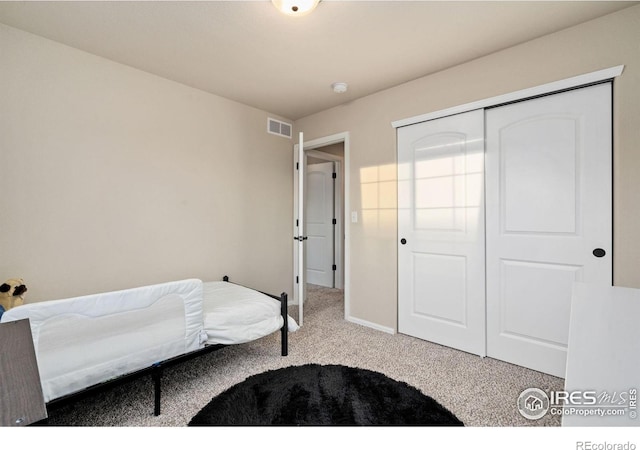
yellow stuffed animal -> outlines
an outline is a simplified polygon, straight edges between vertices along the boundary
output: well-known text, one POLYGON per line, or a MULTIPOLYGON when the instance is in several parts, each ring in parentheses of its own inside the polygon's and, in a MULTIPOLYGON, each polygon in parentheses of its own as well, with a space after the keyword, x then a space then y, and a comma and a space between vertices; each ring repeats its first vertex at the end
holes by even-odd
POLYGON ((23 279, 14 278, 8 280, 0 286, 0 307, 6 311, 17 306, 23 305, 24 301, 24 294, 26 293, 27 289, 23 279))

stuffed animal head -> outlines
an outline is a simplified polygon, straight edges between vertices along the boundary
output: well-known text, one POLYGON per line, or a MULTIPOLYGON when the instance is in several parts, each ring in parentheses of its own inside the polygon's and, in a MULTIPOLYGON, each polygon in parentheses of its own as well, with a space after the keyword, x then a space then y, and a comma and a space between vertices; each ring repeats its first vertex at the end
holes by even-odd
POLYGON ((14 307, 22 305, 24 302, 24 294, 26 293, 27 289, 23 279, 14 278, 8 280, 1 285, 0 286, 0 306, 4 307, 5 312, 14 307))

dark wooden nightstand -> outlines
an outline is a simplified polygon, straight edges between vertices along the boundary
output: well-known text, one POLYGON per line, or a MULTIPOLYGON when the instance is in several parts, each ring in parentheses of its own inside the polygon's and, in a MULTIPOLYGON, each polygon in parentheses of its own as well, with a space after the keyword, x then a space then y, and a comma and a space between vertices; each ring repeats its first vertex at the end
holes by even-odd
POLYGON ((23 426, 46 419, 47 415, 29 321, 28 319, 10 322, 0 323, 0 426, 23 426))

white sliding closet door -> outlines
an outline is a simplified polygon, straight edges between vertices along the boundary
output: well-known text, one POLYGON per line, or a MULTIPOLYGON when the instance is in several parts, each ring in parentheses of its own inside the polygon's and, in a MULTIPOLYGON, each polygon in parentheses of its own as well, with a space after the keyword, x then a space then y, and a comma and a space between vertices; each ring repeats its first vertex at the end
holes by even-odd
POLYGON ((611 85, 606 83, 486 110, 486 202, 487 352, 489 356, 561 377, 565 375, 572 282, 579 281, 611 285, 612 273, 611 85))
POLYGON ((485 284, 484 261, 484 141, 483 110, 479 110, 400 128, 398 132, 398 226, 400 243, 398 247, 399 269, 399 332, 481 355, 485 355, 485 284))

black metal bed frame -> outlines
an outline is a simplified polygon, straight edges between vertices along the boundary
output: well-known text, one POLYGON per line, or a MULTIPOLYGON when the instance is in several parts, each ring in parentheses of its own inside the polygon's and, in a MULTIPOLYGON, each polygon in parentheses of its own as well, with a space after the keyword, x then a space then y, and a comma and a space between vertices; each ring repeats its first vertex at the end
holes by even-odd
MULTIPOLYGON (((228 346, 224 344, 211 344, 199 349, 171 358, 153 364, 149 367, 116 377, 81 390, 55 399, 50 401, 46 404, 47 411, 51 411, 65 405, 127 383, 148 375, 151 375, 154 385, 154 415, 159 416, 161 412, 161 382, 164 369, 177 365, 228 346)), ((283 292, 279 297, 262 291, 256 291, 280 301, 281 305, 281 312, 284 322, 281 330, 281 356, 288 356, 288 298, 287 294, 283 292)), ((229 282, 229 276, 224 276, 222 281, 229 282)))

